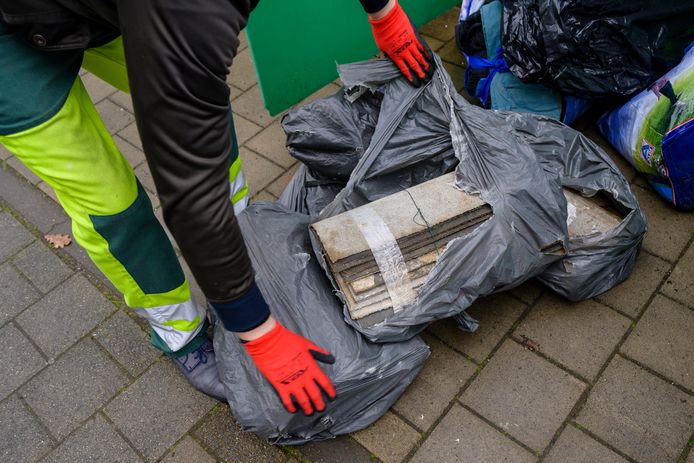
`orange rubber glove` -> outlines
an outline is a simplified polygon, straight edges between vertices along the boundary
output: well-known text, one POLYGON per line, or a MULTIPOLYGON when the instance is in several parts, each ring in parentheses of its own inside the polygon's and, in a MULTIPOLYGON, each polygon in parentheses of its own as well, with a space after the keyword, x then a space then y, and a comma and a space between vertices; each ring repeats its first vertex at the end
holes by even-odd
POLYGON ((301 336, 290 331, 277 322, 275 326, 271 331, 252 341, 244 343, 247 352, 259 370, 266 378, 278 393, 283 404, 290 413, 295 413, 297 409, 295 403, 299 405, 306 415, 310 415, 317 411, 324 411, 325 405, 321 391, 325 392, 329 398, 335 399, 336 392, 330 380, 319 367, 315 360, 328 364, 333 364, 335 360, 331 354, 320 348, 301 336))
POLYGON ((384 17, 377 20, 369 19, 375 41, 379 49, 385 53, 394 63, 405 77, 415 86, 419 86, 430 79, 434 69, 431 54, 423 41, 415 31, 408 17, 397 1, 395 5, 384 17))

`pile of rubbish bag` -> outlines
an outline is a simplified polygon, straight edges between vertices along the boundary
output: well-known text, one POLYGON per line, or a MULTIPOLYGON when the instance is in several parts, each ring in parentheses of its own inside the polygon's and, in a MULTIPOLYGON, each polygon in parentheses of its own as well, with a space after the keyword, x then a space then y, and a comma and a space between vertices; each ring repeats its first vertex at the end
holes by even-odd
POLYGON ((463 0, 459 24, 456 29, 458 47, 467 56, 466 92, 479 98, 487 108, 504 109, 543 114, 569 123, 588 108, 592 100, 616 97, 629 97, 644 89, 679 61, 686 47, 694 37, 694 0, 632 1, 564 0, 463 0))
POLYGON ((625 279, 633 269, 647 222, 622 174, 602 150, 579 133, 550 118, 526 114, 485 111, 458 95, 438 56, 434 57, 437 69, 430 83, 417 89, 411 86, 389 60, 373 60, 338 67, 345 88, 335 95, 292 110, 282 121, 291 154, 304 163, 276 204, 252 204, 239 217, 260 288, 277 318, 286 326, 336 354, 336 364, 324 368, 338 390, 338 398, 326 410, 309 417, 289 414, 280 405, 274 390, 250 364, 236 338, 218 328, 214 342, 228 399, 235 417, 243 427, 279 443, 297 443, 330 437, 364 428, 381 416, 416 376, 429 352, 417 334, 434 320, 454 316, 466 321, 465 310, 480 296, 507 290, 535 277, 560 294, 577 301, 603 292, 625 279), (442 252, 415 301, 376 324, 364 326, 349 317, 316 242, 309 233, 309 225, 451 172, 455 172, 455 187, 477 195, 493 208, 493 216, 470 234, 451 240, 442 252), (570 240, 567 230, 573 216, 562 190, 566 187, 585 196, 604 195, 623 219, 614 229, 570 240))
POLYGON ((598 122, 601 132, 625 159, 638 171, 644 174, 655 191, 678 208, 685 211, 694 211, 694 43, 687 51, 681 63, 659 79, 652 85, 625 104, 605 114, 598 122))

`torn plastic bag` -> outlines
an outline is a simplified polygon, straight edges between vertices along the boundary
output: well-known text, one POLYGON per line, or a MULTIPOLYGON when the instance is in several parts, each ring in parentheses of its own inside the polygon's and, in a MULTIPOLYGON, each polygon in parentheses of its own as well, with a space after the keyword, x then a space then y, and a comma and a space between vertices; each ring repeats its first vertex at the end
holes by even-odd
POLYGON ((567 94, 588 98, 616 96, 630 96, 651 84, 681 59, 684 50, 694 37, 694 0, 688 0, 538 0, 504 0, 504 23, 503 54, 511 72, 525 82, 537 82, 544 83, 567 94))
POLYGON ((256 368, 233 333, 226 330, 217 322, 214 344, 221 377, 232 412, 241 427, 281 444, 298 444, 311 440, 326 439, 367 427, 387 411, 420 371, 429 353, 428 347, 418 338, 395 344, 372 344, 343 322, 340 301, 333 295, 332 287, 312 254, 308 233, 309 216, 291 212, 276 204, 255 204, 248 207, 238 218, 256 274, 256 280, 275 317, 286 327, 304 336, 335 355, 336 361, 334 365, 321 365, 322 370, 329 376, 337 391, 337 399, 327 405, 326 410, 307 417, 301 413, 291 414, 284 409, 275 391, 256 368))
POLYGON ((627 161, 638 171, 644 174, 657 193, 681 210, 690 211, 694 209, 694 45, 692 43, 681 63, 661 78, 647 90, 643 91, 621 107, 617 108, 606 114, 599 121, 599 127, 602 133, 627 161))
POLYGON ((532 113, 552 117, 569 125, 590 107, 590 100, 583 99, 564 94, 543 84, 538 83, 524 82, 510 72, 503 56, 501 45, 503 29, 503 5, 501 0, 492 0, 484 2, 474 2, 470 0, 463 0, 459 22, 456 26, 456 40, 459 50, 466 56, 467 66, 465 72, 465 91, 479 100, 485 108, 532 113))
MULTIPOLYGON (((431 83, 416 89, 401 78, 397 69, 387 60, 368 61, 339 67, 340 76, 352 97, 372 91, 381 94, 376 126, 368 148, 359 160, 345 186, 327 206, 321 208, 318 221, 354 209, 455 170, 457 187, 476 193, 493 208, 493 216, 469 234, 450 241, 437 260, 415 300, 376 319, 353 320, 345 307, 345 320, 373 341, 396 341, 411 338, 433 320, 456 315, 468 308, 477 297, 509 289, 535 276, 556 291, 573 300, 583 299, 603 292, 625 279, 632 270, 646 226, 645 218, 621 173, 605 153, 581 134, 552 119, 526 114, 489 111, 470 105, 455 90, 439 59, 435 57, 437 68, 431 83), (562 190, 566 186, 588 197, 604 192, 624 217, 617 227, 607 232, 569 239, 567 203, 562 190)), ((323 111, 345 111, 348 105, 327 105, 325 100, 291 112, 282 120, 289 140, 306 125, 316 131, 325 115, 314 115, 311 106, 319 103, 323 111)), ((302 183, 309 170, 320 167, 314 164, 299 171, 283 198, 286 204, 305 204, 309 189, 319 188, 323 202, 335 192, 302 183)), ((331 276, 317 240, 312 236, 314 249, 326 273, 331 276)), ((308 149, 311 140, 303 140, 303 149, 308 149)), ((342 153, 335 151, 330 155, 340 157, 342 153)))

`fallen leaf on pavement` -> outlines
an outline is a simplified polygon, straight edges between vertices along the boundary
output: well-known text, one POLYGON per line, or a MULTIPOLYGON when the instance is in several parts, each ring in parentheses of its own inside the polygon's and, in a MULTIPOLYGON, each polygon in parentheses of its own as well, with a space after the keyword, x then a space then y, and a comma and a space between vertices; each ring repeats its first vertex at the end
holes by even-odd
POLYGON ((521 335, 522 341, 522 346, 528 350, 532 351, 536 351, 539 350, 540 344, 524 335, 521 335))
POLYGON ((49 243, 52 248, 57 249, 61 249, 71 244, 72 240, 69 235, 61 234, 44 234, 44 239, 49 243))

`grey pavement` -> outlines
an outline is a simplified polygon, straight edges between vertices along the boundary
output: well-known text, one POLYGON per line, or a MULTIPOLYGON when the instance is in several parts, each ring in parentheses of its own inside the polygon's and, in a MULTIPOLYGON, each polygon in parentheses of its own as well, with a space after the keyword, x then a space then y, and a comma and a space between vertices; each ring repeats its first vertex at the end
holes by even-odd
MULTIPOLYGON (((694 215, 676 212, 652 192, 632 168, 615 154, 589 123, 577 127, 607 150, 628 179, 649 220, 650 230, 635 270, 629 281, 594 299, 573 305, 531 281, 507 293, 478 300, 469 311, 482 325, 475 334, 461 332, 452 320, 437 321, 424 333, 433 353, 423 371, 387 414, 367 429, 338 439, 293 447, 275 447, 238 427, 227 405, 212 400, 192 389, 180 376, 171 362, 149 345, 146 327, 128 308, 79 247, 73 244, 62 250, 51 250, 42 238, 45 233, 70 233, 70 224, 49 187, 0 146, 0 348, 5 355, 0 370, 0 462, 272 462, 539 462, 694 462, 694 215), (536 352, 523 348, 525 337, 540 344, 536 352)), ((254 201, 276 201, 299 164, 288 155, 279 119, 265 111, 245 38, 228 80, 241 152, 254 201)), ((160 218, 159 204, 143 154, 129 96, 83 72, 84 83, 117 144, 148 191, 160 218)), ((440 54, 459 91, 463 87, 463 59, 455 48, 453 33, 458 11, 454 8, 420 29, 431 47, 440 54)), ((339 89, 333 82, 305 100, 326 96, 339 89)))

